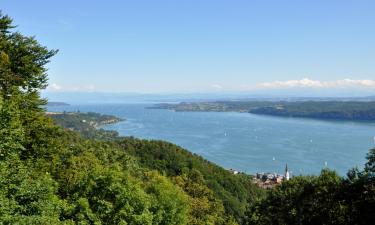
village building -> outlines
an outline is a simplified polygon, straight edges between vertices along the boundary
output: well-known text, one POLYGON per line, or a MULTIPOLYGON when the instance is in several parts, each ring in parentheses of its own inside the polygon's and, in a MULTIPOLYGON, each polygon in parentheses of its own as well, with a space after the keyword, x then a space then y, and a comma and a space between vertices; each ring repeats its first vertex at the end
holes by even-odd
POLYGON ((235 175, 239 173, 239 171, 233 169, 229 169, 228 171, 235 175))
POLYGON ((289 170, 287 164, 286 165, 284 175, 282 175, 275 173, 256 173, 255 177, 253 178, 253 182, 260 187, 266 189, 270 189, 276 185, 280 184, 284 181, 288 181, 290 179, 290 175, 289 170))

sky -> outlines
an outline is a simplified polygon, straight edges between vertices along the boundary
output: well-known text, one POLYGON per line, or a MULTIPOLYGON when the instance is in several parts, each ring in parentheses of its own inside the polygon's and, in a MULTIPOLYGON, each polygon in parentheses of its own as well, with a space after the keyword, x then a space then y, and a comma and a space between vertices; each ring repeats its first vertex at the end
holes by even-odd
POLYGON ((103 1, 77 0, 53 1, 49 0, 0 0, 0 9, 14 19, 14 23, 18 25, 17 30, 27 35, 34 35, 42 44, 59 51, 48 66, 49 82, 48 92, 134 92, 138 93, 209 92, 228 92, 292 90, 330 93, 338 90, 351 94, 354 90, 368 94, 375 94, 375 1, 349 0, 316 0, 312 1, 272 0, 139 0, 130 1, 110 0, 103 1))

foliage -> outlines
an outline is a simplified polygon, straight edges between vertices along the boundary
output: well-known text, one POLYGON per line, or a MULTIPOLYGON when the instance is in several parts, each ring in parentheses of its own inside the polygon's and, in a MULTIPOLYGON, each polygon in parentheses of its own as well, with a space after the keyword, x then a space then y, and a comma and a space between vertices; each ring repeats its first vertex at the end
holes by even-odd
POLYGON ((26 163, 21 161, 16 156, 12 156, 12 160, 0 161, 0 222, 7 224, 27 223, 31 224, 35 223, 44 224, 58 223, 60 214, 64 207, 64 202, 57 195, 57 184, 48 173, 41 174, 34 171, 30 171, 30 167, 26 163))
POLYGON ((268 194, 266 198, 251 207, 247 213, 247 223, 250 224, 369 224, 369 221, 374 221, 375 217, 373 210, 375 207, 375 180, 368 167, 374 155, 374 148, 367 157, 369 161, 366 165, 366 169, 360 173, 356 168, 348 172, 348 177, 344 179, 338 176, 335 172, 327 170, 322 170, 320 176, 313 176, 309 177, 303 176, 296 177, 271 190, 268 194))
POLYGON ((180 176, 175 177, 175 183, 185 191, 189 196, 189 201, 191 210, 190 213, 191 214, 189 224, 220 224, 224 223, 223 218, 219 215, 224 214, 224 208, 221 201, 216 199, 213 192, 208 187, 204 185, 204 179, 199 171, 194 170, 188 175, 185 174, 180 176))
MULTIPOLYGON (((123 149, 130 154, 136 157, 141 165, 146 168, 159 171, 171 177, 178 177, 174 180, 184 183, 190 177, 202 177, 199 179, 193 179, 197 188, 203 185, 207 186, 210 190, 214 194, 215 198, 206 198, 205 201, 212 205, 222 204, 225 209, 227 219, 233 215, 240 223, 247 206, 255 201, 261 195, 262 191, 251 182, 251 177, 245 174, 233 175, 228 171, 206 160, 199 156, 185 150, 173 144, 162 141, 153 141, 141 140, 133 138, 121 138, 118 142, 123 149)), ((184 184, 180 187, 186 188, 184 184)), ((190 194, 191 198, 195 196, 190 194)), ((192 193, 187 190, 187 193, 192 193)))

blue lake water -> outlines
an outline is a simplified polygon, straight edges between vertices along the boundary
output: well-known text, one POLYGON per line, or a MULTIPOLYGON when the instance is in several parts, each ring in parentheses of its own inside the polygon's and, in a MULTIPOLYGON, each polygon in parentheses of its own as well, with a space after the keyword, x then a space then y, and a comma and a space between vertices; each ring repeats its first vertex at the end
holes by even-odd
POLYGON ((286 162, 293 174, 318 174, 325 165, 343 175, 351 168, 356 166, 362 169, 367 151, 374 146, 375 123, 370 123, 339 121, 329 121, 306 119, 286 118, 254 115, 246 113, 224 112, 179 112, 157 109, 146 109, 150 104, 99 104, 97 105, 77 105, 49 107, 49 111, 68 111, 95 112, 113 115, 126 119, 122 122, 106 126, 104 128, 118 131, 122 136, 131 136, 148 139, 160 139, 170 141, 204 157, 205 158, 226 168, 232 168, 249 173, 264 172, 274 172, 283 173, 286 162))

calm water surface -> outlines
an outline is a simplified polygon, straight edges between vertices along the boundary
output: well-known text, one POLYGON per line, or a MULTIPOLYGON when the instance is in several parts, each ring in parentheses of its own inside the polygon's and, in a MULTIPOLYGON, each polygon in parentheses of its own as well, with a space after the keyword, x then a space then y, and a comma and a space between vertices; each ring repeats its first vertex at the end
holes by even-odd
POLYGON ((348 169, 357 166, 361 168, 365 162, 365 155, 374 144, 375 128, 375 123, 363 123, 287 118, 254 115, 246 113, 216 112, 175 112, 167 110, 151 109, 145 109, 150 104, 107 104, 105 105, 78 105, 49 107, 49 111, 68 111, 95 112, 113 115, 126 119, 126 121, 103 127, 107 129, 117 130, 122 136, 133 136, 148 139, 160 139, 170 141, 204 157, 226 168, 231 168, 251 173, 266 171, 282 173, 286 163, 293 174, 318 174, 325 164, 330 168, 338 171, 340 175, 345 175, 348 169))

